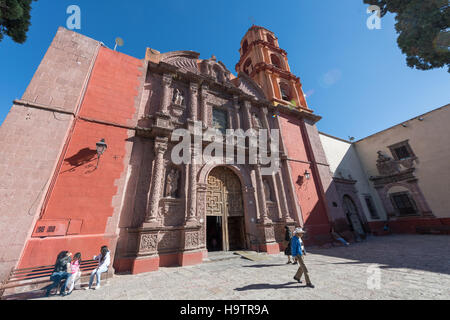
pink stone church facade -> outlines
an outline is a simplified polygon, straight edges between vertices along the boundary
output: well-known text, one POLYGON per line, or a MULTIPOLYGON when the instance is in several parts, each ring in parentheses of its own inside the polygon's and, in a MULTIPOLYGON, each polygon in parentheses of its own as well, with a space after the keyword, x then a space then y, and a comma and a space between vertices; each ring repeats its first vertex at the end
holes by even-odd
MULTIPOLYGON (((6 279, 11 269, 50 265, 61 250, 80 251, 85 258, 95 255, 103 244, 112 251, 113 271, 137 273, 153 271, 164 266, 182 266, 202 263, 210 251, 255 250, 277 253, 284 249, 285 225, 292 229, 300 225, 307 230, 306 243, 322 244, 330 241, 331 227, 352 239, 351 222, 346 215, 316 127, 321 118, 308 107, 299 78, 290 72, 287 55, 272 32, 262 27, 252 26, 243 37, 235 75, 214 57, 200 60, 200 54, 192 51, 161 52, 148 48, 142 60, 106 48, 99 42, 74 32, 60 28, 22 98, 16 100, 0 130, 0 145, 4 153, 0 168, 1 184, 0 223, 1 231, 0 280, 6 279), (269 176, 264 174, 265 165, 258 161, 252 164, 174 163, 172 155, 178 143, 173 138, 174 130, 181 129, 191 130, 200 123, 200 135, 210 129, 279 130, 279 168, 269 176), (102 138, 108 147, 99 159, 95 146, 102 138)), ((204 141, 200 145, 190 144, 190 157, 203 153, 208 146, 204 141)), ((247 144, 244 155, 250 156, 247 144)))

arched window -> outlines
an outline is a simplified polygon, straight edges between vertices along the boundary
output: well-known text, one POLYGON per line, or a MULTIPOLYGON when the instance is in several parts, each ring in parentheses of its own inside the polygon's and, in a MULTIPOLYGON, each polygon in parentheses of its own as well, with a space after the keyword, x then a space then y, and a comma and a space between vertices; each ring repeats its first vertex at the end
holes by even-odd
POLYGON ((290 94, 289 85, 283 82, 280 82, 279 87, 280 85, 280 89, 282 100, 289 101, 291 101, 291 96, 290 94))
POLYGON ((246 52, 248 51, 248 42, 246 39, 243 43, 242 47, 243 53, 243 55, 247 53, 246 52))
POLYGON ((282 65, 280 59, 274 54, 273 53, 270 57, 271 59, 271 63, 277 67, 277 68, 282 69, 282 65))
POLYGON ((249 58, 245 63, 243 67, 243 71, 248 75, 250 75, 250 74, 252 70, 251 71, 252 60, 249 58))
POLYGON ((275 39, 269 34, 267 34, 267 40, 269 43, 270 44, 275 46, 275 39))

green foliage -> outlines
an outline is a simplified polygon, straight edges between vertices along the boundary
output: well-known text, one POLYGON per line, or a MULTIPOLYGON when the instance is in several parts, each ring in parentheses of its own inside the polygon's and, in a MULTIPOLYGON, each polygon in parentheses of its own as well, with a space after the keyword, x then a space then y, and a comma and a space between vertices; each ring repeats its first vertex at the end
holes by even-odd
POLYGON ((3 38, 5 34, 12 38, 15 42, 20 43, 24 43, 27 37, 26 35, 28 31, 30 24, 30 17, 31 5, 32 1, 38 1, 36 0, 0 0, 0 42, 3 38))
POLYGON ((396 30, 399 35, 397 42, 399 47, 406 56, 406 62, 409 67, 425 70, 447 66, 450 73, 450 32, 449 28, 450 20, 450 7, 449 0, 363 0, 365 4, 376 5, 381 8, 381 15, 384 16, 389 12, 395 14, 396 26, 396 30))

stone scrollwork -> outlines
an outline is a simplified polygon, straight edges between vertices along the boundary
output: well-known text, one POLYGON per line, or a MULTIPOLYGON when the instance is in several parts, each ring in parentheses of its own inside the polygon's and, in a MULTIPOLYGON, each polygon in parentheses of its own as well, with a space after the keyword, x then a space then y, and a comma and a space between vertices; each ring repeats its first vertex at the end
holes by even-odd
POLYGON ((140 247, 140 251, 143 252, 152 252, 157 250, 158 239, 158 235, 156 234, 143 234, 142 236, 141 234, 140 247))
POLYGON ((197 232, 187 232, 185 235, 185 248, 188 249, 194 249, 199 247, 200 245, 200 240, 199 233, 197 232))

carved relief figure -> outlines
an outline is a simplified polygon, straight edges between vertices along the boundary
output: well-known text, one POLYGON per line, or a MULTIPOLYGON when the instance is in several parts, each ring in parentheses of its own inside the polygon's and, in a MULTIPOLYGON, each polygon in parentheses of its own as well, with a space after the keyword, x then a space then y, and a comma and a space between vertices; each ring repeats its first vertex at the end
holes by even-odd
POLYGON ((378 151, 377 168, 379 172, 380 175, 384 176, 396 174, 400 172, 401 171, 397 162, 388 156, 384 155, 381 151, 378 151))
POLYGON ((177 88, 176 88, 174 92, 173 101, 175 104, 180 105, 184 105, 184 100, 185 100, 183 92, 177 88))
POLYGON ((172 168, 169 172, 167 176, 166 184, 165 197, 177 198, 178 194, 178 184, 180 175, 178 170, 174 168, 172 168))
POLYGON ((263 127, 261 121, 256 113, 254 113, 252 114, 253 122, 254 127, 259 129, 263 127))

